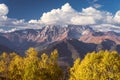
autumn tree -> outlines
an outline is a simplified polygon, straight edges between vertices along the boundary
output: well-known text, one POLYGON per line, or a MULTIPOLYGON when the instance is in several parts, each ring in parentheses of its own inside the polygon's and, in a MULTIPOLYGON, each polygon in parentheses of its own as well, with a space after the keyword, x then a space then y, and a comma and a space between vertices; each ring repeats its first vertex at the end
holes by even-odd
POLYGON ((2 78, 2 77, 6 79, 8 79, 8 67, 10 62, 10 58, 8 54, 6 52, 2 52, 4 53, 0 55, 0 78, 2 78))
POLYGON ((73 67, 70 70, 70 79, 68 80, 119 80, 120 78, 120 55, 115 51, 110 52, 108 51, 98 51, 100 52, 95 53, 97 52, 88 53, 82 61, 80 63, 79 59, 76 60, 73 67))
POLYGON ((61 80, 63 78, 63 74, 62 70, 58 65, 57 61, 58 57, 58 52, 59 51, 55 50, 51 53, 50 57, 44 53, 44 54, 41 55, 41 60, 39 64, 40 70, 40 80, 61 80))
POLYGON ((23 58, 15 53, 11 53, 10 55, 11 59, 9 66, 9 79, 14 80, 22 80, 23 78, 24 71, 24 67, 23 58))
POLYGON ((80 58, 77 58, 74 62, 74 64, 72 68, 70 70, 70 80, 79 80, 79 76, 75 74, 77 74, 77 69, 79 68, 80 62, 80 58))
POLYGON ((37 51, 33 48, 29 48, 26 52, 26 57, 24 59, 25 68, 24 69, 24 76, 23 80, 39 80, 37 78, 40 76, 36 75, 39 73, 38 68, 38 64, 39 60, 38 62, 38 56, 36 55, 38 55, 37 51))
POLYGON ((26 51, 25 56, 21 56, 16 53, 8 53, 10 54, 5 53, 1 54, 0 57, 0 80, 62 80, 63 78, 63 72, 61 68, 59 67, 58 62, 58 52, 59 51, 55 50, 49 55, 48 55, 44 53, 39 57, 38 58, 38 53, 34 48, 30 48, 26 51))
POLYGON ((24 76, 23 80, 55 80, 53 79, 57 80, 61 80, 63 76, 62 71, 62 70, 58 65, 57 61, 58 57, 58 52, 59 51, 55 50, 50 54, 50 56, 44 53, 43 53, 39 59, 37 51, 33 48, 29 48, 26 52, 26 57, 24 59, 25 68, 24 69, 24 76))

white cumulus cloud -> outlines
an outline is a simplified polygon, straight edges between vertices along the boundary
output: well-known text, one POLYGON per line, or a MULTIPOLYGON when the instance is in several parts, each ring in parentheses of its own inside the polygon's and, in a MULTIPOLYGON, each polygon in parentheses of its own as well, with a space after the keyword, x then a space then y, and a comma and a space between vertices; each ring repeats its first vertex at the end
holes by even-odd
MULTIPOLYGON (((111 13, 103 11, 97 10, 97 9, 92 7, 84 8, 83 8, 81 12, 79 12, 75 10, 71 7, 69 3, 67 3, 60 8, 51 10, 50 12, 43 13, 43 14, 40 19, 41 20, 37 20, 41 23, 46 24, 71 24, 82 25, 95 24, 106 23, 110 23, 113 21, 111 21, 113 17, 111 13)), ((30 21, 30 22, 34 22, 36 23, 35 19, 34 21, 30 21)))
POLYGON ((120 23, 120 10, 118 11, 117 11, 114 17, 115 18, 113 18, 116 23, 120 23))
POLYGON ((7 6, 4 4, 0 4, 0 16, 6 16, 7 15, 9 11, 7 6))
POLYGON ((40 19, 41 22, 47 24, 66 24, 70 23, 71 18, 75 16, 76 14, 77 16, 77 12, 71 7, 69 3, 67 3, 60 8, 51 10, 50 12, 44 13, 43 14, 41 18, 40 19))

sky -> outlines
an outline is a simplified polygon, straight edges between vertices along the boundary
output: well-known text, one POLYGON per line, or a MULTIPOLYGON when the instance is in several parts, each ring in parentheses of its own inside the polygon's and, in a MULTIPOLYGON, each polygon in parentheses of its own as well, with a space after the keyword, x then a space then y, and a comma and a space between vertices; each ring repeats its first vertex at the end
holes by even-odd
POLYGON ((9 12, 7 16, 11 18, 23 19, 27 20, 34 19, 39 19, 41 15, 45 12, 47 12, 53 9, 59 8, 60 7, 66 3, 69 3, 75 10, 80 11, 83 9, 81 8, 85 8, 91 6, 95 6, 93 5, 98 4, 98 7, 102 6, 101 7, 100 9, 103 10, 105 10, 110 12, 114 14, 116 11, 120 9, 120 0, 0 0, 0 3, 3 3, 7 5, 9 9, 9 12))
POLYGON ((85 25, 101 25, 100 27, 106 26, 113 27, 119 27, 120 23, 120 0, 0 0, 0 31, 3 31, 7 30, 13 31, 17 29, 36 28, 40 28, 40 26, 47 24, 53 24, 62 25, 66 24, 85 25))

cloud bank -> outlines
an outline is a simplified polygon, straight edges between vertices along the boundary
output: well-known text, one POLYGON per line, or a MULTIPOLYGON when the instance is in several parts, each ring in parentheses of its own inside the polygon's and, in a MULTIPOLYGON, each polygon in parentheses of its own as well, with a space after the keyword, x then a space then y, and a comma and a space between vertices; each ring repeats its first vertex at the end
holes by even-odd
POLYGON ((18 20, 19 19, 8 18, 7 15, 9 12, 9 11, 8 7, 4 4, 0 4, 0 32, 10 32, 21 29, 34 28, 40 28, 40 25, 36 24, 29 24, 27 21, 26 23, 24 19, 18 20), (9 29, 8 30, 8 28, 9 28, 9 29))
MULTIPOLYGON (((94 7, 83 8, 82 11, 79 12, 72 8, 70 4, 68 3, 65 4, 60 8, 51 10, 51 11, 44 13, 43 14, 40 18, 39 20, 35 20, 31 19, 31 20, 27 22, 23 19, 19 20, 11 18, 8 18, 7 15, 9 11, 8 7, 4 4, 0 4, 0 26, 11 27, 12 32, 14 30, 22 29, 33 28, 41 28, 42 25, 53 25, 51 24, 58 25, 64 25, 68 24, 81 25, 92 25, 94 26, 95 24, 95 28, 104 28, 104 27, 109 25, 109 30, 111 26, 112 28, 116 26, 117 24, 117 29, 119 25, 120 27, 120 10, 117 11, 116 14, 113 15, 112 13, 105 11, 97 10, 102 6, 98 4, 94 5, 94 7), (101 25, 99 26, 96 25, 101 25)), ((0 29, 0 31, 3 31, 3 29, 0 29)), ((98 0, 94 0, 95 2, 98 0)))
MULTIPOLYGON (((97 24, 106 24, 110 23, 108 24, 120 23, 119 20, 120 20, 119 17, 120 19, 119 11, 115 14, 117 15, 112 15, 112 13, 104 11, 97 10, 96 8, 90 7, 84 9, 84 7, 81 12, 79 12, 75 10, 71 7, 69 3, 67 3, 60 8, 51 10, 50 12, 45 13, 44 12, 42 16, 38 22, 46 24, 69 24, 82 25, 97 24)), ((98 7, 100 6, 98 5, 97 5, 98 7)))

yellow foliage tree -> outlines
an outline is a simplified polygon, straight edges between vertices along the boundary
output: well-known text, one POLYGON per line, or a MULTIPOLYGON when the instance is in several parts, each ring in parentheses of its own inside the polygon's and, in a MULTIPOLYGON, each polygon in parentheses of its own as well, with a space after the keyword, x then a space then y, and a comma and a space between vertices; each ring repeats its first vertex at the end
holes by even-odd
POLYGON ((58 56, 58 52, 59 51, 55 50, 51 53, 50 57, 44 53, 44 54, 41 55, 41 60, 39 64, 39 67, 41 68, 39 68, 41 72, 40 73, 40 80, 61 80, 63 78, 63 74, 62 69, 58 66, 57 62, 58 56))
POLYGON ((80 76, 76 75, 77 73, 76 74, 78 67, 79 69, 80 62, 80 58, 77 58, 75 61, 73 66, 70 70, 70 77, 71 75, 70 80, 80 80, 78 79, 79 77, 80 76))
POLYGON ((108 51, 101 51, 99 52, 95 53, 97 52, 88 53, 85 57, 80 63, 79 65, 78 62, 80 61, 76 60, 78 61, 75 61, 74 65, 70 70, 70 79, 68 80, 119 80, 120 78, 120 55, 115 51, 110 52, 108 51))
POLYGON ((0 79, 8 79, 8 69, 10 61, 10 58, 8 54, 4 52, 4 53, 0 55, 0 79))
POLYGON ((9 70, 9 78, 12 80, 22 80, 23 79, 24 69, 23 58, 16 54, 15 56, 15 54, 11 54, 12 60, 10 61, 9 70), (13 58, 13 56, 14 56, 14 57, 13 58))
POLYGON ((26 51, 26 55, 23 57, 22 57, 16 53, 8 53, 10 54, 5 53, 1 54, 0 57, 0 80, 61 80, 63 76, 62 71, 62 70, 58 65, 57 61, 58 57, 58 53, 57 50, 54 50, 49 57, 46 53, 45 55, 45 53, 40 56, 42 57, 38 57, 38 53, 34 48, 30 48, 26 51))
POLYGON ((38 58, 37 54, 38 55, 37 51, 33 48, 29 48, 26 52, 26 57, 24 59, 24 65, 25 63, 24 71, 24 75, 23 80, 39 80, 37 79, 38 77, 37 73, 38 74, 39 73, 38 68, 38 62, 39 62, 38 58))

